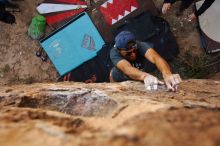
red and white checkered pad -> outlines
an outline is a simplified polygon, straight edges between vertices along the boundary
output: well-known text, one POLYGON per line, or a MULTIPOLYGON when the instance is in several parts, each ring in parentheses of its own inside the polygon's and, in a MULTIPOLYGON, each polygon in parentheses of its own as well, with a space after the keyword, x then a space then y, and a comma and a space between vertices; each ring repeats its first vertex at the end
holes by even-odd
POLYGON ((138 8, 138 4, 136 0, 108 0, 108 1, 102 4, 99 8, 100 11, 103 15, 107 23, 111 25, 115 24, 117 22, 131 13, 138 8))

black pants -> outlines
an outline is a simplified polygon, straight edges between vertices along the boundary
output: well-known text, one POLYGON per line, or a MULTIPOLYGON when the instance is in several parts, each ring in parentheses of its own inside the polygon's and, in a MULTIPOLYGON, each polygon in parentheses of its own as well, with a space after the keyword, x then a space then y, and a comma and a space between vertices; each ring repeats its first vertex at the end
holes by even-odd
POLYGON ((0 0, 0 19, 2 19, 4 15, 5 9, 5 5, 3 3, 2 4, 0 0))
POLYGON ((13 24, 11 23, 15 23, 15 16, 5 10, 5 6, 3 3, 2 4, 0 0, 0 21, 2 21, 6 23, 13 24))

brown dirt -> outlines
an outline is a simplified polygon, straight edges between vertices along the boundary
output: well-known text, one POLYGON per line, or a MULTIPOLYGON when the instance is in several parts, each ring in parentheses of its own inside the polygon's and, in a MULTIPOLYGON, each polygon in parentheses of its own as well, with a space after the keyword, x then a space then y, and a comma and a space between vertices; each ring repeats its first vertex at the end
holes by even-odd
MULTIPOLYGON (((183 15, 177 17, 176 15, 176 11, 178 10, 180 3, 180 1, 179 1, 174 4, 171 7, 170 11, 168 11, 168 13, 164 15, 160 15, 163 17, 169 22, 171 29, 176 37, 179 45, 182 52, 187 49, 191 49, 191 52, 197 54, 202 53, 203 51, 203 50, 200 43, 199 36, 195 27, 195 21, 193 22, 188 22, 187 17, 188 19, 188 15, 192 13, 192 8, 188 8, 188 9, 184 11, 183 15)), ((160 9, 162 6, 162 1, 160 0, 154 0, 156 7, 160 9)))
POLYGON ((16 19, 16 24, 11 25, 0 22, 0 32, 1 30, 0 37, 0 47, 1 45, 0 54, 1 54, 0 59, 1 63, 0 64, 0 84, 10 84, 23 83, 42 82, 55 81, 56 77, 56 72, 52 64, 48 61, 45 63, 43 62, 35 56, 35 52, 39 47, 38 41, 33 40, 27 36, 27 30, 33 16, 37 15, 36 8, 37 4, 43 0, 25 0, 17 2, 22 9, 21 12, 14 12, 16 19))

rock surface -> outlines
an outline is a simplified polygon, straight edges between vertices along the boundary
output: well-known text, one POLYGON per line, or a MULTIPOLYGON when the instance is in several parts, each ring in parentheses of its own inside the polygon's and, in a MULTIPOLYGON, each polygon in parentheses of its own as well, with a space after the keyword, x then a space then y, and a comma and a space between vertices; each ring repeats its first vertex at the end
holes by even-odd
POLYGON ((139 82, 123 82, 119 84, 110 84, 106 83, 96 84, 71 83, 67 82, 61 83, 44 83, 24 85, 8 86, 0 86, 0 146, 37 146, 41 145, 48 146, 101 146, 105 145, 118 146, 141 146, 145 145, 152 146, 184 146, 188 145, 199 146, 220 146, 220 82, 211 80, 186 80, 180 86, 178 92, 174 93, 163 90, 156 92, 145 91, 143 84, 139 82))

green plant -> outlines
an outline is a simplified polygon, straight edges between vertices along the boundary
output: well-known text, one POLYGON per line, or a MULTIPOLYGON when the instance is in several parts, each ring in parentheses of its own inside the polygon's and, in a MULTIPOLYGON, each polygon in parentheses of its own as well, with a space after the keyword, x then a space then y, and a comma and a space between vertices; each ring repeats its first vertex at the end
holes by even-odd
POLYGON ((218 65, 220 62, 220 54, 209 55, 205 54, 198 55, 194 55, 189 51, 191 50, 187 50, 184 52, 175 59, 172 63, 172 68, 182 76, 182 78, 188 79, 189 78, 203 78, 208 74, 214 71, 213 70, 213 69, 220 70, 214 66, 218 65))
POLYGON ((4 77, 5 75, 5 74, 9 73, 10 69, 10 67, 7 63, 4 67, 0 68, 0 77, 4 77))
POLYGON ((7 63, 2 69, 3 74, 4 73, 8 73, 10 71, 10 67, 7 63))

